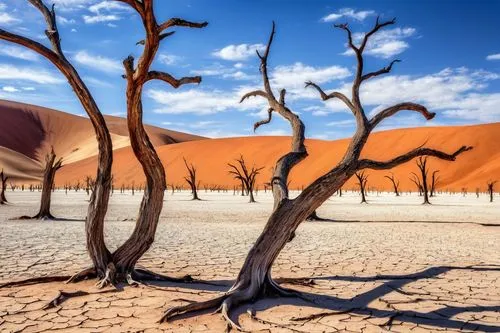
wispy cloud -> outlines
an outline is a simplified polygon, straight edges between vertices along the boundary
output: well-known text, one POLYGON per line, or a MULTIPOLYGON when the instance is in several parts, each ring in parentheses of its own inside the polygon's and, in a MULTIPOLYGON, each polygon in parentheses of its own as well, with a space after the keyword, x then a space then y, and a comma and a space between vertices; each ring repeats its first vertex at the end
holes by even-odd
POLYGON ((25 67, 17 67, 10 64, 0 64, 0 80, 11 81, 29 81, 41 84, 58 84, 66 82, 57 75, 53 75, 55 74, 42 69, 37 68, 25 67))
POLYGON ((84 50, 77 52, 74 56, 74 60, 79 63, 95 70, 104 72, 109 73, 118 73, 123 72, 123 67, 120 61, 102 56, 98 55, 91 54, 84 50))
POLYGON ((355 11, 354 9, 348 8, 342 8, 337 11, 326 16, 321 19, 322 22, 331 22, 336 21, 342 18, 350 18, 354 19, 358 21, 362 21, 368 17, 368 16, 372 16, 376 14, 376 12, 372 10, 355 11))
MULTIPOLYGON (((131 11, 131 8, 125 5, 116 2, 108 1, 103 1, 96 4, 91 5, 88 9, 91 14, 89 15, 83 15, 84 22, 88 24, 100 23, 105 22, 111 22, 118 21, 122 19, 122 14, 126 13, 131 11)), ((108 23, 109 26, 114 27, 116 26, 111 23, 108 23)))
POLYGON ((496 53, 498 54, 492 54, 487 56, 486 59, 489 60, 500 60, 500 53, 496 53))
POLYGON ((37 54, 25 48, 11 45, 8 45, 0 44, 0 55, 11 57, 24 60, 33 61, 37 61, 39 58, 37 54))

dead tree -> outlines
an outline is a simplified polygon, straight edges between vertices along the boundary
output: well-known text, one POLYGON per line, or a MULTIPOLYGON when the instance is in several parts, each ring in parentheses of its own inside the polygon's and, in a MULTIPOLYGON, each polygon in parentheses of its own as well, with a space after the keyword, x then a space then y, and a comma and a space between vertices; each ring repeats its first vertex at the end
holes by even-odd
POLYGON ((47 25, 46 34, 51 44, 50 48, 28 38, 0 29, 0 39, 12 42, 28 48, 51 61, 67 79, 88 115, 96 133, 99 150, 95 190, 91 197, 85 226, 88 251, 94 265, 72 277, 73 282, 90 277, 98 277, 100 287, 120 281, 132 282, 134 278, 140 280, 158 278, 154 273, 134 269, 136 262, 151 247, 162 207, 165 184, 165 174, 164 169, 145 131, 142 120, 142 92, 144 84, 153 80, 163 81, 176 88, 184 84, 202 82, 200 77, 186 77, 177 79, 167 73, 156 71, 150 69, 159 47, 160 42, 174 33, 170 28, 179 27, 204 28, 208 23, 194 23, 178 18, 173 18, 159 24, 155 17, 153 0, 117 0, 128 5, 139 15, 145 30, 145 38, 136 44, 144 46, 143 52, 134 67, 134 57, 130 56, 124 60, 127 103, 127 123, 132 148, 143 169, 147 183, 135 228, 131 235, 112 255, 104 243, 103 224, 109 201, 111 186, 112 144, 110 135, 103 117, 93 97, 75 69, 64 55, 57 26, 55 9, 45 6, 42 0, 27 0, 43 14, 47 25))
POLYGON ((95 179, 94 179, 90 176, 86 176, 85 178, 86 190, 86 194, 89 195, 94 192, 95 188, 95 179))
POLYGON ((429 170, 427 164, 428 160, 427 157, 422 157, 421 155, 416 161, 417 166, 420 172, 420 177, 421 191, 423 195, 424 199, 423 205, 424 204, 430 204, 429 199, 428 175, 429 170))
POLYGON ((297 292, 282 288, 271 278, 271 269, 275 260, 283 248, 293 236, 298 226, 316 209, 336 192, 355 172, 367 169, 383 170, 390 169, 419 156, 428 155, 451 161, 455 160, 457 156, 472 148, 464 146, 450 154, 432 148, 420 147, 387 161, 376 161, 368 159, 360 159, 363 148, 370 134, 380 122, 404 110, 410 110, 420 113, 427 119, 432 119, 435 114, 428 112, 424 106, 413 103, 401 103, 382 110, 372 118, 368 119, 360 102, 359 89, 362 83, 374 77, 390 72, 393 62, 389 66, 378 71, 364 74, 363 69, 363 52, 369 38, 380 29, 388 25, 394 24, 394 20, 382 23, 377 20, 375 27, 365 35, 359 47, 353 44, 351 31, 346 24, 336 25, 348 33, 350 47, 355 53, 358 64, 352 87, 352 99, 339 92, 334 92, 328 95, 317 85, 308 81, 306 86, 315 88, 320 94, 323 100, 338 98, 352 111, 356 119, 357 129, 344 155, 335 167, 309 185, 294 199, 288 198, 287 180, 290 170, 308 155, 304 142, 304 125, 297 115, 290 110, 285 102, 286 90, 281 90, 277 98, 273 92, 268 74, 267 61, 275 32, 274 25, 264 53, 257 52, 261 63, 260 68, 264 84, 264 90, 251 91, 243 96, 242 101, 252 96, 265 98, 269 105, 267 118, 255 124, 254 128, 270 123, 273 113, 277 113, 290 123, 292 130, 291 150, 277 161, 272 180, 274 199, 274 208, 262 233, 253 245, 246 258, 233 286, 226 293, 208 301, 192 303, 168 309, 161 320, 167 320, 178 315, 210 308, 218 308, 231 327, 241 328, 229 318, 229 311, 243 302, 254 301, 269 294, 288 295, 297 295, 297 292))
POLYGON ((496 181, 489 181, 487 184, 488 191, 490 198, 490 202, 493 202, 494 194, 494 185, 498 182, 496 181))
POLYGON ((9 178, 4 172, 3 168, 2 171, 0 173, 1 189, 0 196, 0 204, 2 205, 8 202, 6 198, 5 193, 7 186, 7 181, 9 178))
POLYGON ((229 172, 235 179, 240 181, 243 187, 245 188, 245 192, 249 195, 249 202, 254 203, 255 201, 253 193, 254 193, 254 188, 257 175, 258 175, 263 168, 264 167, 258 168, 254 166, 249 170, 246 165, 245 161, 242 154, 239 159, 235 159, 239 166, 235 164, 229 163, 227 164, 230 168, 229 172))
POLYGON ((441 170, 436 170, 432 172, 431 180, 430 195, 428 196, 432 197, 436 196, 435 195, 437 185, 439 182, 439 178, 441 178, 437 175, 440 171, 441 170))
POLYGON ((56 155, 52 147, 51 152, 46 155, 45 160, 45 165, 43 181, 42 189, 41 202, 39 212, 35 216, 31 217, 24 216, 20 218, 27 219, 34 219, 49 220, 54 218, 50 211, 51 201, 51 193, 54 186, 55 175, 57 171, 62 167, 62 158, 56 159, 56 155))
POLYGON ((411 175, 410 180, 416 185, 419 196, 422 196, 423 194, 423 188, 420 179, 416 173, 412 172, 411 175))
POLYGON ((185 180, 189 185, 191 189, 192 197, 193 195, 192 200, 200 200, 198 196, 198 189, 199 183, 197 182, 196 175, 196 169, 193 164, 188 164, 187 160, 183 157, 184 163, 188 172, 188 176, 184 177, 185 180))
POLYGON ((96 275, 103 278, 106 268, 111 259, 108 251, 104 243, 103 227, 104 219, 108 206, 112 160, 112 141, 104 119, 92 95, 74 67, 66 57, 63 51, 56 21, 54 6, 50 9, 40 0, 28 0, 31 4, 39 10, 46 20, 46 29, 45 33, 50 43, 50 47, 45 46, 37 41, 0 29, 0 39, 23 46, 37 53, 48 60, 65 76, 86 112, 95 131, 98 144, 98 165, 96 179, 96 185, 98 189, 90 200, 85 227, 87 242, 87 249, 92 260, 96 275))
POLYGON ((400 196, 399 191, 399 184, 400 184, 399 180, 396 180, 395 176, 394 178, 394 174, 389 175, 391 176, 383 176, 386 178, 390 180, 393 186, 393 191, 394 189, 395 196, 400 196))
POLYGON ((360 189, 360 193, 362 198, 361 201, 361 203, 367 203, 366 198, 366 190, 367 180, 369 175, 366 175, 364 171, 360 171, 355 173, 355 177, 356 177, 358 181, 358 185, 360 189))

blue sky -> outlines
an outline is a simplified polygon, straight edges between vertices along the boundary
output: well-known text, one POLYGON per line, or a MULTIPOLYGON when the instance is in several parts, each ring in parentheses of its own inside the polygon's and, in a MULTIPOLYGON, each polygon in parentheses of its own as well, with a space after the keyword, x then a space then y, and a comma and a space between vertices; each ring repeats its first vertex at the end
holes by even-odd
MULTIPOLYGON (((158 126, 213 137, 253 135, 252 124, 265 116, 266 102, 256 98, 239 105, 239 98, 244 92, 262 87, 255 50, 261 48, 268 38, 272 20, 276 20, 277 32, 269 60, 273 89, 287 88, 288 94, 287 105, 300 115, 306 125, 308 138, 334 139, 351 135, 355 122, 349 111, 337 101, 322 102, 313 90, 304 88, 304 81, 313 80, 328 91, 339 90, 348 93, 355 67, 355 58, 346 50, 346 33, 332 27, 334 23, 349 23, 354 33, 370 30, 378 14, 383 19, 397 18, 397 24, 385 29, 373 39, 365 52, 366 71, 377 70, 396 58, 404 61, 395 65, 391 74, 368 81, 361 89, 361 96, 366 112, 371 115, 386 106, 405 101, 420 102, 439 115, 429 123, 408 112, 386 121, 381 128, 470 124, 500 121, 500 41, 498 37, 500 1, 308 1, 260 0, 248 1, 212 0, 164 1, 156 0, 156 15, 159 22, 175 17, 196 21, 209 21, 209 26, 204 29, 177 28, 175 34, 163 41, 153 68, 169 72, 176 77, 202 75, 204 81, 199 85, 186 85, 176 90, 160 82, 148 83, 144 91, 145 121, 158 126)), ((121 61, 130 54, 138 56, 142 49, 134 44, 142 38, 143 30, 138 16, 126 6, 116 1, 88 0, 52 0, 45 3, 55 3, 63 49, 93 93, 103 113, 125 116, 125 83, 121 76, 123 71, 121 61)), ((41 105, 80 115, 85 113, 64 78, 44 59, 24 49, 0 41, 0 98, 41 105)), ((45 43, 43 17, 26 0, 0 0, 0 27, 45 43)), ((288 125, 275 116, 272 124, 258 131, 258 135, 288 135, 288 125)))

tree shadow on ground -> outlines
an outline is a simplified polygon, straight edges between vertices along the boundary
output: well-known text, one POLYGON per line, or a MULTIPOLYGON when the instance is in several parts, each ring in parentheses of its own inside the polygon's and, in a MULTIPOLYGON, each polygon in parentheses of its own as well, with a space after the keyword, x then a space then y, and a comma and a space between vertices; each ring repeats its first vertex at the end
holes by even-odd
MULTIPOLYGON (((379 326, 386 329, 391 329, 395 321, 420 325, 427 325, 447 329, 466 330, 476 330, 486 332, 500 332, 500 324, 488 324, 465 321, 454 318, 457 314, 486 311, 500 312, 500 305, 485 306, 475 305, 461 307, 446 304, 446 300, 429 292, 414 293, 402 290, 405 285, 424 279, 440 279, 439 275, 455 270, 478 272, 500 272, 500 265, 475 265, 462 267, 452 266, 441 266, 431 267, 419 272, 403 275, 381 275, 365 277, 349 276, 334 276, 286 279, 276 279, 277 282, 288 284, 307 285, 314 289, 314 281, 330 281, 371 282, 384 281, 381 285, 349 299, 309 292, 300 292, 302 297, 283 297, 262 299, 252 304, 243 304, 232 312, 232 318, 236 323, 239 316, 245 312, 264 311, 274 307, 285 305, 301 306, 317 308, 324 311, 304 317, 292 317, 289 324, 279 324, 266 321, 252 315, 253 319, 283 328, 289 327, 325 317, 343 314, 351 314, 365 317, 365 319, 383 319, 379 326), (421 312, 414 310, 398 310, 391 305, 396 304, 416 304, 426 301, 434 301, 441 308, 427 312, 421 312), (403 301, 391 303, 387 302, 387 309, 380 309, 369 306, 373 301, 381 301, 382 297, 394 292, 413 298, 403 301)), ((204 284, 194 284, 190 287, 180 283, 178 287, 200 289, 211 291, 220 291, 231 284, 231 280, 210 281, 214 284, 208 290, 204 284)), ((205 312, 182 314, 173 321, 205 313, 205 312)))

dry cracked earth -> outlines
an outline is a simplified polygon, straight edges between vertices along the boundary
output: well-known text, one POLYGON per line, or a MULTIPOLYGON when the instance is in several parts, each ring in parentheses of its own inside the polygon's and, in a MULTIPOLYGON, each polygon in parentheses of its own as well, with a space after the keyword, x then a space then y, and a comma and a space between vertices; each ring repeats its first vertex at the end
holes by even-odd
MULTIPOLYGON (((357 195, 347 193, 343 198, 331 198, 319 211, 319 215, 334 219, 338 222, 305 222, 298 229, 296 238, 286 246, 274 266, 273 275, 287 287, 303 291, 309 300, 290 298, 269 298, 239 307, 231 315, 248 332, 413 332, 468 331, 500 332, 500 227, 500 198, 490 205, 485 197, 441 195, 430 208, 420 205, 420 198, 412 196, 371 195, 369 205, 360 205, 357 195)), ((161 325, 157 322, 168 307, 211 298, 227 290, 236 276, 248 250, 261 231, 272 206, 271 195, 262 193, 257 194, 258 204, 248 204, 245 198, 227 193, 202 193, 203 202, 191 202, 188 193, 167 194, 164 208, 153 247, 139 263, 146 268, 173 276, 190 275, 197 279, 210 280, 210 284, 192 283, 184 284, 162 283, 98 290, 92 280, 70 285, 59 282, 0 288, 0 332, 80 331, 85 332, 223 332, 228 328, 219 314, 206 313, 199 316, 181 318, 161 325), (60 292, 85 291, 88 295, 72 298, 53 308, 45 307, 60 292)), ((0 283, 47 275, 70 275, 89 265, 84 243, 84 219, 88 202, 85 193, 53 194, 53 214, 73 221, 16 221, 9 218, 36 212, 40 193, 7 192, 11 204, 0 207, 0 283)), ((133 227, 141 195, 114 193, 105 227, 108 246, 113 249, 126 239, 133 227)))

